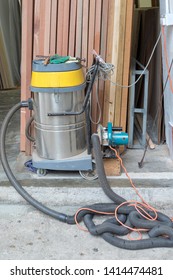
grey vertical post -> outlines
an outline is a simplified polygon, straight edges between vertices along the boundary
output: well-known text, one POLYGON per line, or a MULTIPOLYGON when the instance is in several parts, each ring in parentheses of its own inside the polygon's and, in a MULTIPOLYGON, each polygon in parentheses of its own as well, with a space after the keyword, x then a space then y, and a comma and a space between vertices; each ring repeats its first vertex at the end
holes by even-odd
POLYGON ((144 83, 144 99, 143 114, 143 130, 142 141, 142 145, 145 146, 146 144, 146 140, 147 124, 147 117, 148 101, 148 83, 149 71, 147 70, 145 70, 144 76, 145 74, 144 83))
MULTIPOLYGON (((135 91, 135 85, 129 88, 129 106, 130 110, 129 115, 129 128, 128 135, 129 133, 128 147, 131 148, 133 147, 133 143, 134 127, 134 113, 135 91)), ((136 76, 135 73, 135 62, 133 59, 131 67, 131 75, 130 84, 134 84, 136 76)))
POLYGON ((130 87, 129 92, 129 128, 128 126, 129 142, 128 147, 131 148, 137 148, 144 147, 146 144, 146 140, 147 122, 147 118, 148 98, 148 89, 149 71, 147 70, 144 71, 144 66, 140 63, 134 59, 133 59, 131 67, 131 84, 133 84, 134 85, 130 87), (135 108, 135 91, 136 87, 135 82, 136 76, 138 76, 142 74, 144 77, 144 93, 143 108, 135 108), (135 113, 141 114, 143 115, 142 122, 142 129, 140 143, 142 144, 134 144, 134 138, 135 118, 135 113), (136 64, 140 65, 141 70, 136 70, 136 64))

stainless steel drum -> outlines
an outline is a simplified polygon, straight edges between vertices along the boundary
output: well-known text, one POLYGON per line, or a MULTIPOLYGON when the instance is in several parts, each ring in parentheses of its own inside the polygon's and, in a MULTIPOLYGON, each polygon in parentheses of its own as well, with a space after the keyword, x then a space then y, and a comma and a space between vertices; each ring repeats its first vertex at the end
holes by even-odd
POLYGON ((35 129, 36 149, 39 156, 46 159, 59 160, 72 157, 82 153, 87 149, 86 138, 86 126, 85 115, 84 113, 74 116, 49 116, 50 112, 54 114, 64 112, 76 112, 81 111, 84 100, 84 95, 85 81, 80 63, 66 63, 55 65, 50 65, 44 66, 42 61, 33 61, 33 68, 31 85, 31 89, 34 94, 34 102, 33 100, 34 107, 35 129))
POLYGON ((78 116, 48 116, 48 113, 55 113, 65 111, 75 111, 73 110, 81 111, 81 104, 83 103, 84 95, 83 90, 65 93, 41 93, 39 92, 34 94, 34 101, 35 123, 35 134, 37 151, 40 157, 51 159, 62 159, 70 157, 75 156, 83 152, 86 148, 86 130, 85 117, 84 113, 78 116))

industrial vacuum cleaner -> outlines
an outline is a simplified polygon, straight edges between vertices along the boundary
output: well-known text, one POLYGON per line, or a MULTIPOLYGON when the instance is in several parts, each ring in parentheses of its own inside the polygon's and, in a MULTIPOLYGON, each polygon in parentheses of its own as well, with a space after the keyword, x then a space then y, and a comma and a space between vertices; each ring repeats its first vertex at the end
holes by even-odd
POLYGON ((112 70, 112 65, 104 62, 99 55, 95 55, 93 64, 89 70, 89 78, 85 79, 80 58, 62 57, 56 55, 46 59, 33 60, 32 72, 31 89, 34 97, 16 104, 8 113, 3 122, 1 129, 0 148, 2 165, 10 182, 22 197, 35 208, 52 217, 62 222, 70 224, 75 224, 83 221, 89 232, 93 235, 100 235, 104 240, 113 245, 125 249, 133 250, 160 247, 173 247, 173 224, 171 219, 167 216, 150 208, 146 208, 148 204, 140 207, 142 212, 150 216, 150 221, 140 214, 137 206, 127 201, 112 190, 106 177, 103 162, 103 157, 110 157, 115 156, 112 149, 120 145, 128 145, 128 134, 123 132, 121 128, 113 127, 110 121, 105 128, 99 123, 97 133, 91 134, 90 109, 92 105, 90 96, 94 82, 97 78, 104 77, 112 70), (86 179, 94 179, 98 177, 99 185, 110 199, 112 203, 100 203, 84 206, 73 215, 68 215, 49 208, 33 198, 22 186, 13 173, 9 165, 6 154, 5 145, 5 141, 8 125, 16 111, 20 110, 23 106, 32 111, 32 117, 29 121, 26 127, 26 136, 33 142, 32 165, 37 171, 38 175, 45 175, 48 170, 79 171, 82 176, 86 179), (141 228, 148 232, 148 238, 140 240, 130 240, 123 238, 134 229, 141 228), (110 217, 100 224, 95 224, 93 217, 102 215, 110 213, 110 217), (30 126, 33 121, 34 127, 34 136, 30 136, 30 126), (92 172, 96 164, 96 174, 92 172))

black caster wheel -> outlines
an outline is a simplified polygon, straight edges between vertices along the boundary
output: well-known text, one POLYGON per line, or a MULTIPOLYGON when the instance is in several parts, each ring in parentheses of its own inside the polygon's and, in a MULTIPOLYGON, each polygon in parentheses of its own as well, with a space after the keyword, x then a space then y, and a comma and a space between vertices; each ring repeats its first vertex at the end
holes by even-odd
POLYGON ((45 176, 47 174, 47 170, 45 169, 38 168, 37 171, 37 175, 40 176, 45 176))
POLYGON ((92 170, 80 171, 79 172, 79 173, 81 176, 83 178, 90 181, 95 180, 99 177, 98 176, 96 170, 96 165, 94 160, 92 160, 92 170))

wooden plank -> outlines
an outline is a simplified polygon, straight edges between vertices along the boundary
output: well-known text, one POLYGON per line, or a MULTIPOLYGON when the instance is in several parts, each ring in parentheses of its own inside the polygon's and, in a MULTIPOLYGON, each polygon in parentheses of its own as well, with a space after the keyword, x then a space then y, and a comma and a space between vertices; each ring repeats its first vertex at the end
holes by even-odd
POLYGON ((76 43, 75 56, 77 57, 81 57, 82 49, 82 25, 83 9, 83 0, 78 0, 77 3, 77 16, 76 33, 76 43))
MULTIPOLYGON (((100 53, 103 60, 106 60, 107 43, 107 37, 108 19, 108 2, 107 0, 103 0, 102 3, 102 13, 101 17, 102 19, 101 23, 100 46, 100 53)), ((101 123, 103 123, 103 115, 104 97, 105 83, 104 81, 100 81, 99 84, 99 98, 100 106, 102 113, 101 119, 101 123)))
MULTIPOLYGON (((113 33, 112 52, 112 63, 113 63, 115 67, 114 74, 112 77, 112 80, 115 84, 117 81, 117 70, 118 64, 117 66, 118 58, 118 54, 119 48, 118 50, 119 42, 119 26, 120 22, 119 19, 120 11, 120 7, 121 5, 120 0, 116 0, 118 1, 115 1, 114 16, 114 22, 113 33)), ((116 88, 114 84, 112 83, 110 83, 109 101, 108 116, 108 120, 113 123, 114 123, 115 102, 116 90, 116 88)))
POLYGON ((67 55, 68 53, 68 45, 69 27, 69 14, 70 4, 70 0, 59 0, 58 3, 58 11, 57 30, 57 43, 56 50, 57 54, 62 55, 67 55))
POLYGON ((52 0, 51 11, 51 19, 50 26, 51 24, 50 31, 50 55, 54 55, 56 52, 56 37, 57 29, 56 31, 57 27, 57 12, 58 4, 58 0, 52 0))
POLYGON ((45 53, 45 48, 44 44, 45 40, 45 26, 46 12, 47 14, 46 7, 46 1, 48 0, 41 0, 40 3, 39 18, 40 16, 40 25, 39 40, 38 45, 39 43, 39 48, 38 48, 39 50, 38 55, 47 55, 46 51, 45 53))
MULTIPOLYGON (((131 37, 132 32, 133 14, 133 0, 127 0, 126 13, 126 20, 125 39, 124 57, 123 74, 123 85, 128 85, 129 81, 130 62, 131 54, 131 49, 132 35, 131 37)), ((128 88, 123 88, 122 90, 122 94, 121 113, 121 119, 120 124, 122 127, 124 132, 125 130, 126 132, 127 113, 128 92, 128 88)))
POLYGON ((58 3, 58 14, 57 31, 57 43, 56 50, 57 54, 62 55, 63 50, 62 47, 62 39, 64 34, 63 33, 63 24, 64 8, 64 0, 59 0, 58 3))
MULTIPOLYGON (((27 100, 31 95, 29 88, 31 79, 31 70, 32 50, 32 42, 33 32, 32 34, 33 26, 33 0, 27 1, 28 0, 23 0, 22 5, 22 43, 21 72, 21 100, 27 100)), ((26 151, 26 155, 30 154, 30 143, 27 139, 26 141, 25 133, 25 129, 26 123, 28 119, 30 116, 30 112, 28 109, 22 108, 21 113, 21 121, 20 136, 21 134, 20 143, 20 147, 21 151, 26 151)))
MULTIPOLYGON (((122 85, 123 81, 123 65, 124 61, 125 37, 125 27, 126 12, 126 8, 127 0, 123 0, 125 1, 120 1, 119 14, 119 35, 117 39, 118 41, 118 54, 117 61, 115 65, 116 71, 116 82, 121 85, 122 85)), ((114 126, 120 126, 121 112, 121 107, 122 91, 122 87, 118 86, 116 86, 115 91, 114 110, 114 120, 113 122, 114 126)))
POLYGON ((121 170, 120 161, 117 159, 103 159, 103 162, 106 176, 120 176, 121 174, 121 170))
MULTIPOLYGON (((131 40, 133 43, 131 47, 131 57, 135 58, 137 57, 138 43, 139 39, 139 35, 141 23, 141 13, 139 9, 133 9, 132 13, 133 13, 132 23, 131 32, 128 36, 128 38, 130 34, 131 38, 132 36, 131 40)), ((131 10, 132 9, 129 9, 129 14, 131 10)), ((126 22, 128 22, 128 19, 126 19, 126 22)), ((127 16, 128 18, 128 14, 127 12, 127 16)))
MULTIPOLYGON (((117 81, 117 75, 118 67, 119 45, 119 39, 120 35, 122 36, 119 31, 120 31, 120 18, 121 0, 118 0, 114 2, 113 9, 113 18, 111 24, 111 30, 113 28, 111 46, 108 42, 108 48, 110 48, 111 60, 111 61, 115 66, 114 75, 113 75, 111 80, 114 82, 112 83, 110 83, 110 88, 109 92, 107 108, 106 115, 107 120, 113 123, 114 126, 115 105, 116 89, 115 85, 113 83, 116 83, 117 81)), ((109 10, 111 16, 112 13, 112 10, 109 10)), ((110 32, 109 29, 108 32, 110 32)))
POLYGON ((69 21, 70 5, 70 0, 66 0, 62 2, 65 4, 64 5, 63 22, 63 35, 61 39, 62 41, 62 50, 61 54, 66 56, 68 53, 68 49, 69 33, 69 21))
POLYGON ((159 0, 153 0, 151 1, 152 3, 152 7, 159 7, 159 0))
POLYGON ((33 58, 34 58, 38 55, 49 55, 50 53, 50 40, 51 20, 51 1, 53 0, 35 0, 34 13, 34 39, 33 43, 34 47, 33 58))
POLYGON ((69 49, 68 54, 71 56, 75 56, 75 45, 76 29, 76 22, 77 6, 77 0, 73 0, 72 2, 71 0, 70 18, 70 22, 69 37, 69 49))
POLYGON ((83 7, 83 16, 82 33, 82 58, 85 58, 87 61, 88 53, 88 39, 89 35, 88 31, 89 17, 89 0, 84 0, 83 7))
MULTIPOLYGON (((114 17, 115 1, 113 0, 109 0, 108 5, 108 20, 107 37, 106 56, 106 62, 109 62, 109 64, 112 60, 112 47, 113 41, 114 23, 114 17)), ((103 107, 103 125, 106 126, 108 121, 110 121, 109 118, 109 107, 111 103, 110 96, 110 81, 106 81, 105 84, 104 100, 103 107)))
POLYGON ((101 0, 103 1, 102 6, 102 11, 101 20, 102 18, 101 25, 101 35, 100 33, 101 39, 100 52, 101 56, 103 59, 104 60, 106 59, 107 43, 107 39, 108 33, 107 35, 108 23, 108 10, 109 4, 107 0, 101 0))
MULTIPOLYGON (((107 51, 107 63, 109 58, 112 63, 113 63, 115 67, 114 74, 111 79, 115 83, 123 84, 124 59, 125 38, 124 34, 126 29, 126 9, 127 1, 123 1, 117 0, 117 1, 109 3, 109 10, 108 33, 108 37, 107 42, 108 40, 107 51), (111 39, 109 34, 112 34, 112 39, 111 39)), ((121 126, 121 119, 122 97, 122 88, 114 85, 113 83, 108 84, 108 81, 105 86, 106 90, 104 98, 104 115, 103 122, 106 126, 107 121, 111 121, 114 126, 121 126)))
POLYGON ((92 64, 93 60, 93 56, 92 52, 94 48, 94 42, 95 26, 95 12, 96 2, 97 1, 93 0, 91 1, 90 1, 89 18, 89 30, 88 47, 88 56, 87 61, 88 63, 87 64, 89 68, 92 64))
MULTIPOLYGON (((95 26, 95 14, 96 4, 96 0, 92 0, 91 2, 90 0, 89 17, 89 28, 88 49, 87 66, 88 68, 92 65, 93 61, 93 54, 92 52, 94 48, 94 44, 95 26)), ((93 87, 92 91, 91 100, 92 105, 91 108, 91 115, 93 118, 93 113, 95 109, 96 109, 95 104, 93 101, 93 96, 96 92, 96 84, 94 84, 93 87)), ((95 130, 95 123, 94 125, 95 120, 92 120, 92 134, 95 130)))
POLYGON ((94 42, 94 48, 97 53, 100 54, 100 41, 101 37, 100 39, 101 29, 101 18, 102 4, 102 0, 96 0, 95 13, 95 25, 94 42))
MULTIPOLYGON (((100 45, 101 21, 101 17, 102 1, 100 0, 96 0, 95 7, 95 19, 94 38, 94 45, 93 47, 95 51, 99 54, 100 54, 100 45)), ((100 82, 99 80, 96 87, 95 85, 93 89, 92 100, 92 118, 95 124, 93 124, 92 129, 93 127, 93 132, 95 132, 97 128, 97 123, 99 122, 101 111, 99 99, 99 86, 100 82)))
MULTIPOLYGON (((34 16, 34 22, 33 31, 34 35, 33 40, 33 58, 35 58, 39 53, 39 47, 40 43, 39 42, 40 26, 40 4, 41 0, 35 0, 34 5, 34 10, 33 13, 35 14, 31 16, 34 16)), ((27 24, 29 23, 24 23, 27 24)), ((22 11, 23 13, 23 10, 22 11)))
POLYGON ((52 0, 45 0, 44 7, 45 11, 43 24, 44 28, 44 55, 50 55, 50 42, 51 26, 51 8, 52 0))

